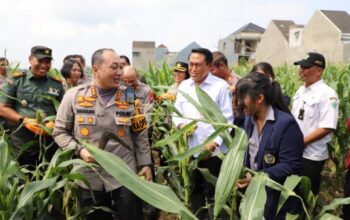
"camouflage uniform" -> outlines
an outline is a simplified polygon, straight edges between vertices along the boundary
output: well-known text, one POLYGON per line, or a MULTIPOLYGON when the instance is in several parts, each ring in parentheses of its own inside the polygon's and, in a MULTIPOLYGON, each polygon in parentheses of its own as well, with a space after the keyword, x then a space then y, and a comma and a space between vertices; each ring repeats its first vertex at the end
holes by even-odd
MULTIPOLYGON (((35 118, 37 110, 41 110, 45 116, 56 115, 56 110, 52 101, 46 98, 53 98, 60 102, 63 98, 64 92, 62 84, 60 80, 49 76, 45 76, 40 78, 35 78, 29 69, 27 72, 15 72, 2 89, 0 97, 0 102, 11 108, 24 117, 35 118), (13 97, 21 101, 15 100, 9 97, 13 97)), ((32 132, 23 127, 14 133, 11 133, 11 139, 17 153, 22 149, 25 144, 33 140, 39 140, 32 132)), ((18 127, 19 123, 13 123, 9 126, 14 129, 18 127)), ((40 149, 35 149, 34 152, 38 151, 40 149)))

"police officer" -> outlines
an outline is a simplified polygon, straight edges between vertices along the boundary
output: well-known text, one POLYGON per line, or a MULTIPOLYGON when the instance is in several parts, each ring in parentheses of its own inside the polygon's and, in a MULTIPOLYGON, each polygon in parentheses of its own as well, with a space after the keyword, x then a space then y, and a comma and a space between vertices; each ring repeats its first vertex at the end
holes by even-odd
POLYGON ((130 66, 125 66, 123 69, 123 80, 127 85, 132 87, 133 88, 135 92, 136 98, 138 98, 143 105, 152 104, 154 100, 154 94, 151 88, 147 85, 139 81, 137 73, 135 68, 129 65, 130 66))
MULTIPOLYGON (((12 78, 8 80, 3 89, 3 94, 0 95, 0 116, 4 117, 8 122, 13 131, 10 136, 17 155, 20 155, 18 160, 21 165, 34 165, 38 162, 40 149, 38 144, 39 136, 45 136, 46 132, 40 127, 35 119, 38 111, 43 119, 46 116, 56 115, 56 109, 51 99, 55 99, 60 102, 64 93, 63 87, 61 81, 57 79, 47 75, 51 67, 52 57, 52 49, 42 46, 35 46, 31 48, 31 53, 29 57, 30 69, 25 72, 16 72, 12 74, 12 78), (33 143, 26 151, 25 146, 28 147, 28 143, 33 143), (17 129, 23 122, 24 127, 17 129)), ((48 145, 53 140, 48 137, 44 139, 48 145)), ((52 155, 56 149, 52 148, 48 153, 52 155)))
POLYGON ((300 66, 299 72, 300 78, 304 81, 304 85, 300 87, 293 98, 293 102, 292 113, 296 119, 303 133, 305 148, 303 154, 303 164, 302 175, 309 177, 312 184, 312 191, 316 196, 319 192, 321 173, 322 169, 326 160, 329 158, 327 145, 332 139, 333 132, 336 128, 338 119, 338 111, 339 105, 338 96, 334 90, 324 83, 321 76, 325 68, 325 59, 322 54, 309 52, 305 58, 293 63, 300 66))
MULTIPOLYGON (((120 67, 120 61, 119 57, 113 49, 101 49, 94 52, 92 59, 92 70, 94 74, 94 81, 89 84, 81 85, 68 90, 60 106, 57 114, 53 136, 60 147, 75 147, 77 156, 87 162, 94 162, 92 155, 79 143, 79 139, 89 140, 96 145, 100 145, 100 139, 108 132, 116 135, 125 142, 127 146, 115 141, 108 141, 103 148, 107 151, 117 155, 125 161, 133 171, 137 172, 139 170, 138 174, 148 180, 152 180, 150 147, 148 143, 145 118, 140 113, 133 90, 121 85, 122 70, 120 67)), ((88 168, 82 168, 81 173, 87 178, 93 191, 94 197, 91 194, 87 186, 80 182, 78 195, 80 207, 95 206, 106 206, 111 208, 112 199, 116 202, 118 209, 118 219, 140 219, 142 214, 141 209, 137 207, 138 201, 137 197, 101 168, 97 168, 97 173, 88 168)), ((113 219, 111 214, 97 209, 96 211, 88 215, 86 219, 113 219)))

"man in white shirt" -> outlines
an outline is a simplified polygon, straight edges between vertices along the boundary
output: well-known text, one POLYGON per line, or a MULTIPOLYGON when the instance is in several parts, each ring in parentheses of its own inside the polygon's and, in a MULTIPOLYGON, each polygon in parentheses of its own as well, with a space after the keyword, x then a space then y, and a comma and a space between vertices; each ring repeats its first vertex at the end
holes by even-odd
MULTIPOLYGON (((210 73, 211 64, 213 59, 211 52, 208 49, 202 48, 193 49, 189 57, 189 68, 190 78, 182 82, 177 90, 188 94, 195 100, 198 102, 198 98, 195 89, 196 85, 205 91, 219 107, 223 114, 227 119, 227 123, 232 124, 233 122, 232 98, 226 82, 210 73)), ((214 187, 204 179, 200 172, 196 170, 194 173, 194 188, 191 202, 193 211, 195 212, 201 207, 205 205, 205 197, 210 201, 214 195, 214 187)), ((213 175, 218 176, 222 160, 214 155, 220 152, 224 153, 227 152, 227 148, 224 144, 222 138, 218 136, 214 141, 204 146, 205 150, 213 152, 213 155, 209 158, 199 161, 198 166, 204 168, 208 168, 213 175)), ((211 124, 201 122, 197 122, 197 128, 192 135, 188 137, 188 143, 190 149, 203 143, 215 130, 211 124)), ((179 91, 175 102, 175 106, 179 112, 183 114, 183 116, 188 118, 205 119, 192 104, 183 96, 179 91)), ((191 120, 178 117, 173 117, 174 125, 179 128, 191 122, 191 120)), ((200 219, 204 219, 204 214, 202 211, 196 216, 200 219)))
POLYGON ((327 144, 331 141, 333 133, 337 126, 339 105, 338 96, 334 90, 324 83, 321 77, 325 67, 325 60, 324 56, 318 53, 309 53, 305 59, 293 63, 300 66, 299 74, 302 81, 304 81, 304 85, 300 87, 293 98, 292 114, 296 119, 304 135, 304 139, 305 149, 303 155, 303 164, 302 175, 309 177, 312 185, 312 192, 316 195, 318 194, 320 185, 321 173, 323 167, 326 160, 329 158, 327 144))

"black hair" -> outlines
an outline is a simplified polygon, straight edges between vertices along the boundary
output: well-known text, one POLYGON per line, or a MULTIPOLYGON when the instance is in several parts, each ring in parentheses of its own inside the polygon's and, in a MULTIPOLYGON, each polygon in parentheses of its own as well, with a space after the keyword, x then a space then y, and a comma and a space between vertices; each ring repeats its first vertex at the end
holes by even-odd
POLYGON ((220 56, 216 56, 213 61, 213 65, 216 67, 218 67, 222 64, 226 66, 227 67, 228 67, 228 63, 227 58, 223 55, 218 55, 220 56))
POLYGON ((130 61, 128 57, 124 55, 120 55, 120 56, 121 59, 125 59, 128 65, 131 65, 130 61))
POLYGON ((9 64, 9 62, 7 58, 5 57, 0 57, 0 61, 5 61, 8 66, 9 64))
POLYGON ((252 72, 257 72, 258 69, 261 69, 264 73, 264 74, 269 76, 273 79, 275 79, 275 73, 274 73, 272 65, 266 62, 261 62, 257 64, 253 66, 251 73, 252 72))
POLYGON ((84 65, 85 65, 85 59, 82 55, 76 54, 72 54, 74 55, 67 55, 63 60, 63 62, 66 62, 68 60, 79 58, 84 65))
POLYGON ((78 64, 78 65, 80 69, 82 74, 81 75, 81 79, 83 76, 83 70, 80 64, 80 63, 75 60, 73 60, 69 59, 65 61, 61 69, 61 73, 62 75, 65 79, 70 78, 71 74, 71 71, 74 65, 74 64, 78 64))
POLYGON ((190 57, 192 53, 197 53, 201 54, 205 56, 205 60, 207 64, 211 64, 213 60, 213 56, 211 52, 209 52, 211 51, 205 48, 194 48, 196 49, 192 49, 191 54, 189 55, 190 57))
POLYGON ((92 66, 101 64, 103 61, 103 56, 102 56, 105 51, 109 51, 116 52, 113 49, 109 48, 101 48, 103 49, 96 50, 93 54, 91 60, 92 66))
POLYGON ((251 72, 246 76, 240 79, 237 83, 236 88, 236 92, 238 100, 239 106, 239 111, 242 112, 243 108, 243 101, 244 97, 249 96, 254 100, 261 94, 264 95, 266 104, 285 112, 290 113, 290 111, 284 100, 283 95, 281 91, 281 88, 278 82, 273 80, 269 77, 265 75, 258 72, 251 72))

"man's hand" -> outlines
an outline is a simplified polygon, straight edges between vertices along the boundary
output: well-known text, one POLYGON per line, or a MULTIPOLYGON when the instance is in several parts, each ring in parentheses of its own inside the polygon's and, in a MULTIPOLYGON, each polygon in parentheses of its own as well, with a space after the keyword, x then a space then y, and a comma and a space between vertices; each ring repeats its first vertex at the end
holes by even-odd
POLYGON ((243 179, 238 179, 236 183, 237 188, 242 189, 242 188, 246 188, 249 184, 251 181, 252 177, 251 173, 247 172, 245 175, 245 178, 243 179))
POLYGON ((38 123, 36 119, 30 118, 25 117, 23 121, 24 127, 25 127, 30 131, 40 136, 44 135, 48 135, 47 134, 42 128, 40 128, 38 123))
POLYGON ((140 171, 138 174, 140 176, 144 176, 145 178, 145 180, 150 181, 152 181, 152 169, 148 166, 144 166, 140 171))
POLYGON ((95 161, 92 155, 84 148, 82 149, 81 149, 79 153, 79 157, 86 162, 90 163, 94 163, 95 161))
POLYGON ((218 144, 214 142, 212 142, 210 143, 206 145, 205 145, 204 149, 207 151, 214 152, 215 150, 218 146, 218 144))

